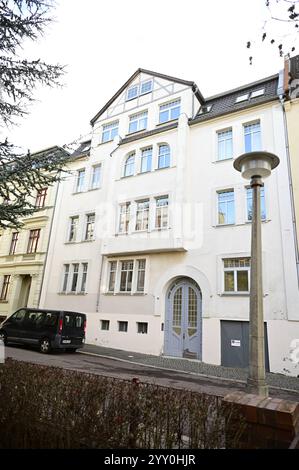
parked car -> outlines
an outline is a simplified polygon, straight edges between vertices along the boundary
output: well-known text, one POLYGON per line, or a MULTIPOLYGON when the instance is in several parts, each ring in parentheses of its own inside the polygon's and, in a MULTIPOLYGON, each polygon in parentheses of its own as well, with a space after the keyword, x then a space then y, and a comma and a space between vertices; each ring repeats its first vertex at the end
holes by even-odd
POLYGON ((40 351, 45 354, 55 349, 64 349, 73 352, 84 346, 86 327, 86 315, 78 312, 60 311, 45 309, 21 308, 14 313, 3 322, 0 326, 0 338, 5 344, 12 343, 34 345, 38 346, 40 351))

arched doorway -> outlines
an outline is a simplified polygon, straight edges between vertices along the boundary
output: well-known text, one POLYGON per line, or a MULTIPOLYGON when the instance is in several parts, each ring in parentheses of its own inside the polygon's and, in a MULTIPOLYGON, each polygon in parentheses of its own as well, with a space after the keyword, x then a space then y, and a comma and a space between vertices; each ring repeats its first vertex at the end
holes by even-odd
POLYGON ((193 358, 201 360, 202 356, 202 297, 200 288, 195 281, 187 277, 183 277, 175 280, 171 285, 167 292, 166 297, 165 326, 165 336, 164 355, 193 358))

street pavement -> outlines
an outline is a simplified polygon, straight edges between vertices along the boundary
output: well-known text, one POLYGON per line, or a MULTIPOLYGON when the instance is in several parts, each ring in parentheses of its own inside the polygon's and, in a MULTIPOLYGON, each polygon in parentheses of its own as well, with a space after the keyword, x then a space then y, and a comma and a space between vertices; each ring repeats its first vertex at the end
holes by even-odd
MULTIPOLYGON (((16 360, 58 367, 71 370, 128 380, 136 378, 143 382, 169 387, 189 390, 211 394, 219 396, 224 396, 232 391, 245 389, 247 371, 243 369, 235 369, 205 364, 195 360, 154 356, 90 345, 85 345, 83 349, 74 354, 63 352, 57 352, 45 355, 32 348, 16 346, 6 346, 5 351, 6 358, 10 357, 16 360)), ((267 374, 267 380, 270 386, 270 396, 299 401, 299 378, 285 376, 281 374, 267 374)))

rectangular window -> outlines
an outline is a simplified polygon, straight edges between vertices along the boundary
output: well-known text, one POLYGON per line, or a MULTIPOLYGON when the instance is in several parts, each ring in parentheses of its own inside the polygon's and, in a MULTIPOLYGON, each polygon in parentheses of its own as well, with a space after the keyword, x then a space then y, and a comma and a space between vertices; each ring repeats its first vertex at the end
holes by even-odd
POLYGON ((227 159, 232 158, 233 154, 232 137, 232 129, 227 129, 229 130, 221 131, 217 132, 218 140, 218 160, 223 160, 227 159))
POLYGON ((82 169, 77 172, 76 190, 76 192, 82 192, 84 189, 85 171, 85 169, 82 169))
POLYGON ((260 122, 244 125, 244 130, 245 148, 245 152, 249 152, 262 150, 261 149, 261 135, 260 122))
POLYGON ((104 143, 110 141, 114 139, 114 137, 118 135, 118 131, 119 121, 116 121, 108 124, 104 124, 102 127, 102 143, 104 143))
POLYGON ((93 240, 94 238, 95 219, 95 214, 88 214, 86 217, 86 221, 85 236, 84 240, 86 241, 89 240, 93 240))
POLYGON ((40 229, 35 229, 37 230, 30 230, 29 239, 27 250, 27 253, 36 253, 39 239, 40 235, 40 229))
POLYGON ((118 331, 121 332, 127 332, 128 330, 128 322, 126 321, 118 321, 118 331))
POLYGON ((110 292, 114 292, 116 279, 117 263, 116 261, 111 261, 113 262, 109 262, 109 274, 108 291, 110 292))
POLYGON ((249 284, 250 262, 250 258, 233 258, 231 259, 224 259, 224 292, 249 292, 249 284))
POLYGON ((167 145, 164 144, 159 146, 158 166, 159 169, 164 168, 166 168, 170 166, 170 147, 167 145))
POLYGON ((127 100, 130 100, 136 98, 138 95, 138 85, 135 85, 133 86, 129 88, 128 87, 127 94, 127 100))
POLYGON ((152 147, 148 147, 148 148, 143 149, 141 155, 141 165, 140 172, 142 173, 151 171, 152 167, 152 147))
POLYGON ((62 292, 67 292, 68 285, 69 273, 70 269, 70 265, 68 264, 64 265, 63 283, 62 292))
POLYGON ((138 268, 137 275, 137 292, 144 292, 145 278, 146 260, 144 259, 139 259, 141 260, 137 260, 137 270, 138 268))
POLYGON ((110 321, 108 320, 100 320, 101 324, 101 330, 108 331, 110 326, 110 321))
POLYGON ((35 207, 38 208, 42 208, 45 206, 45 202, 47 194, 47 188, 42 188, 44 189, 38 190, 35 203, 35 207))
POLYGON ((137 202, 136 221, 136 226, 135 230, 137 231, 144 230, 148 230, 149 220, 149 200, 144 200, 146 201, 141 201, 137 202))
POLYGON ((137 132, 143 130, 145 130, 147 127, 147 119, 148 113, 146 112, 148 111, 136 114, 130 116, 129 129, 129 133, 137 132))
POLYGON ((226 191, 222 191, 218 192, 218 224, 234 224, 235 222, 234 196, 234 191, 232 190, 224 190, 226 191))
POLYGON ((137 322, 137 333, 140 334, 147 334, 148 332, 148 323, 142 322, 137 322))
MULTIPOLYGON (((253 199, 252 200, 253 195, 252 188, 246 188, 247 198, 247 219, 248 221, 252 221, 252 217, 253 199)), ((266 216, 265 199, 264 187, 260 187, 260 193, 261 213, 261 220, 266 220, 266 216)))
POLYGON ((87 272, 88 270, 88 263, 83 263, 82 266, 82 271, 81 286, 81 290, 80 290, 82 293, 86 291, 87 272))
POLYGON ((76 292, 77 288, 78 279, 79 271, 79 263, 76 263, 72 265, 73 271, 72 275, 71 292, 76 292))
POLYGON ((70 217, 69 230, 68 241, 71 242, 75 242, 77 238, 78 227, 79 223, 79 217, 77 216, 73 216, 75 217, 70 217))
POLYGON ((3 284, 2 286, 0 300, 7 300, 8 293, 9 287, 11 280, 11 275, 4 275, 3 284))
POLYGON ((123 292, 131 292, 132 288, 133 272, 133 268, 134 264, 133 260, 130 260, 126 261, 121 261, 121 270, 120 287, 120 291, 123 292))
POLYGON ((167 228, 168 226, 168 196, 164 196, 162 197, 156 198, 156 213, 155 224, 155 228, 167 228))
POLYGON ((9 253, 11 255, 15 254, 16 250, 17 243, 18 241, 19 233, 17 232, 13 232, 12 235, 11 243, 9 253))
POLYGON ((131 205, 130 202, 126 202, 128 203, 121 204, 120 207, 119 223, 119 227, 118 229, 119 233, 128 233, 129 229, 130 215, 130 209, 131 205))
POLYGON ((148 93, 152 91, 152 87, 153 83, 152 80, 148 80, 143 82, 140 84, 140 95, 142 95, 148 93))
POLYGON ((96 189, 100 187, 101 181, 101 164, 95 166, 93 166, 92 173, 91 189, 96 189))
POLYGON ((180 114, 180 99, 173 101, 166 104, 160 105, 159 119, 159 123, 163 123, 171 120, 178 119, 178 118, 180 114))

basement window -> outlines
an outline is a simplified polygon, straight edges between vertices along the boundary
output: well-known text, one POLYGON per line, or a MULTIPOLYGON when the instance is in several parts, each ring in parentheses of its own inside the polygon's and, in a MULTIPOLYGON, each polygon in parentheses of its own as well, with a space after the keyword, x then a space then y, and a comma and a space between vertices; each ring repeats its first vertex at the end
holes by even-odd
POLYGON ((137 333, 142 334, 147 334, 148 332, 148 323, 144 322, 137 322, 137 333))

